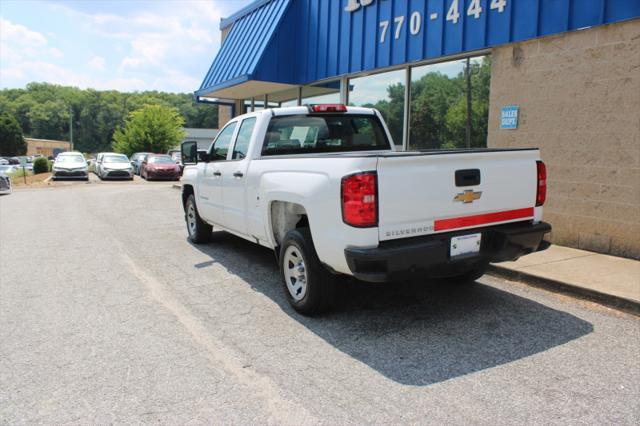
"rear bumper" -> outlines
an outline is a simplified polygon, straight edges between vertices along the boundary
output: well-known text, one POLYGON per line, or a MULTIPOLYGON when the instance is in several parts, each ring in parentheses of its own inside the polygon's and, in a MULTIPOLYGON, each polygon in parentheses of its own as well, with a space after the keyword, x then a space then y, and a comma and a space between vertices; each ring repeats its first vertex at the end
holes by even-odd
POLYGON ((515 260, 524 255, 548 248, 549 244, 543 240, 544 235, 551 231, 551 226, 543 222, 535 224, 524 222, 431 235, 427 236, 381 242, 377 248, 345 248, 345 255, 349 268, 354 276, 360 280, 372 282, 385 282, 419 273, 432 277, 457 275, 485 265, 490 262, 499 262, 515 260), (455 236, 482 233, 480 253, 452 258, 449 253, 451 238, 455 236))

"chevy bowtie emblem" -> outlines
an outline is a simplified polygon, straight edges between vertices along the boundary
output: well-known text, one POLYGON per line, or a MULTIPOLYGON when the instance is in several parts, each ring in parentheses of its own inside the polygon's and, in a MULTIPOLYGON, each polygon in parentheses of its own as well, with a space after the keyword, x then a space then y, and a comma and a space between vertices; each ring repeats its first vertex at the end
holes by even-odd
POLYGON ((454 197, 453 201, 458 201, 462 202, 466 204, 471 203, 475 200, 480 199, 481 197, 482 191, 476 192, 472 190, 466 190, 463 192, 458 194, 454 197))

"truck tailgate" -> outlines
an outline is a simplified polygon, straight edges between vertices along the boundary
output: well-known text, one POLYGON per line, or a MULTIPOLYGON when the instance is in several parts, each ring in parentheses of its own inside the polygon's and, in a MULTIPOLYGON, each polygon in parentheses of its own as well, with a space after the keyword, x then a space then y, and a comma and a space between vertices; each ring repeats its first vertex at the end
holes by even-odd
POLYGON ((379 216, 379 240, 389 240, 525 220, 533 218, 537 186, 536 162, 539 158, 539 150, 490 150, 477 152, 413 153, 400 153, 381 156, 377 164, 379 216), (460 179, 456 183, 456 171, 460 171, 460 179), (473 182, 479 171, 479 183, 473 182))

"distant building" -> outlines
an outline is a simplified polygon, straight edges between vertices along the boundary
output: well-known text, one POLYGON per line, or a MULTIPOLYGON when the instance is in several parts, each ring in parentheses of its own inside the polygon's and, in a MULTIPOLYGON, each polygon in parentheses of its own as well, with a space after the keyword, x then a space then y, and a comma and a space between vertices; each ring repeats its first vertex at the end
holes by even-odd
POLYGON ((213 141, 218 132, 218 129, 200 128, 184 128, 186 135, 182 142, 189 141, 196 141, 197 143, 198 149, 208 149, 213 141))
POLYGON ((46 157, 55 156, 61 152, 69 151, 73 148, 69 141, 50 140, 43 139, 25 138, 27 145, 27 151, 26 155, 33 156, 31 155, 39 154, 46 157))

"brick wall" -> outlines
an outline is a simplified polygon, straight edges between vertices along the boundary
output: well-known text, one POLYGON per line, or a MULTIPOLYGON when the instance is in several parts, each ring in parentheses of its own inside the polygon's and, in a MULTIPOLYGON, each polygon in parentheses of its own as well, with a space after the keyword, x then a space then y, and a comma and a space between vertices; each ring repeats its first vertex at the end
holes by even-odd
POLYGON ((497 48, 493 50, 488 141, 489 147, 540 147, 542 157, 548 168, 548 195, 544 218, 554 226, 552 241, 558 244, 640 259, 640 20, 633 20, 497 48), (500 107, 511 104, 520 105, 518 130, 499 130, 500 107))
POLYGON ((40 154, 44 156, 52 156, 55 149, 63 151, 68 151, 72 149, 71 143, 67 141, 47 140, 43 139, 25 138, 25 141, 27 145, 27 150, 26 155, 33 156, 31 155, 40 154))

